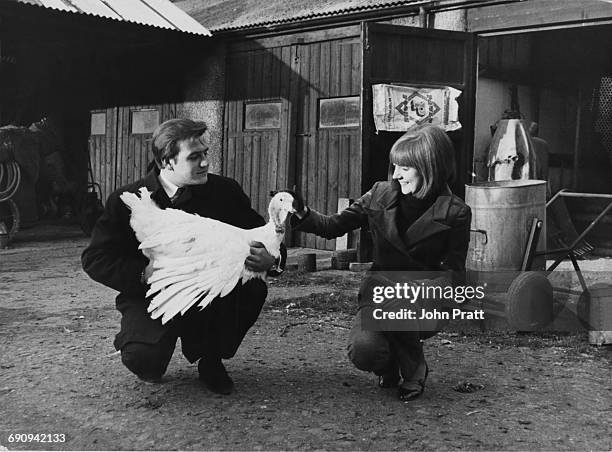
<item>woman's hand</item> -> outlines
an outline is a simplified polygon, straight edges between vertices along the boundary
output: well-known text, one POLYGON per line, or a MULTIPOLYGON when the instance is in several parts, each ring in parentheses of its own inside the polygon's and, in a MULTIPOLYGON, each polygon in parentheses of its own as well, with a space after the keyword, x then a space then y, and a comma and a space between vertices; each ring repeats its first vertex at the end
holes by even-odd
POLYGON ((294 200, 293 203, 293 207, 296 212, 294 213, 300 220, 308 213, 308 209, 305 205, 304 201, 301 195, 291 190, 285 189, 280 192, 286 192, 293 196, 294 200))

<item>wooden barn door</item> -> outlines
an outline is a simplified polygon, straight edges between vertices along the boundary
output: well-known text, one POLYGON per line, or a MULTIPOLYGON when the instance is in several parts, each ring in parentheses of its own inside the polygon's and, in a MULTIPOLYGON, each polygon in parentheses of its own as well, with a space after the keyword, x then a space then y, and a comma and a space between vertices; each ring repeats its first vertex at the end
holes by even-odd
POLYGON ((362 30, 363 50, 363 186, 363 191, 369 189, 375 181, 387 179, 388 153, 393 142, 403 134, 399 132, 375 132, 372 110, 372 85, 379 83, 393 83, 417 87, 422 86, 428 87, 449 86, 459 89, 462 93, 459 99, 459 119, 462 125, 461 129, 449 133, 455 147, 455 157, 457 172, 456 181, 450 186, 457 195, 464 196, 464 184, 471 182, 472 173, 477 46, 474 34, 468 33, 369 23, 365 23, 362 30))
MULTIPOLYGON (((337 213, 340 198, 355 199, 361 195, 361 139, 360 126, 361 42, 359 37, 310 43, 299 46, 300 80, 297 105, 296 152, 296 187, 313 209, 326 214, 337 213)), ((331 250, 335 250, 335 240, 327 240, 311 234, 296 233, 292 245, 297 246, 331 250)))
MULTIPOLYGON (((360 140, 359 107, 361 45, 359 38, 352 38, 247 50, 231 53, 228 57, 225 120, 225 144, 223 152, 223 174, 237 180, 251 199, 253 207, 265 215, 272 190, 287 188, 298 190, 313 208, 325 213, 337 212, 338 198, 354 198, 360 194, 360 140), (327 115, 327 123, 321 125, 319 120, 322 101, 324 110, 332 113, 327 115)), ((313 235, 296 233, 285 240, 290 245, 334 250, 334 241, 317 238, 313 235)))
MULTIPOLYGON (((474 39, 471 34, 364 23, 361 37, 331 38, 322 32, 319 39, 270 48, 242 46, 230 49, 227 61, 227 75, 225 121, 225 140, 223 152, 223 174, 237 180, 250 197, 255 208, 265 215, 270 190, 296 187, 314 209, 326 214, 337 213, 339 199, 356 199, 371 187, 374 181, 387 179, 389 145, 402 134, 375 133, 372 115, 372 83, 398 83, 431 86, 452 86, 463 91, 459 116, 464 128, 453 136, 457 148, 460 171, 459 186, 468 179, 466 173, 471 172, 475 59, 474 39)), ((336 241, 322 239, 310 234, 297 233, 286 242, 290 245, 334 250, 336 241)), ((350 247, 358 246, 357 234, 353 234, 350 247)))
POLYGON ((168 103, 166 104, 131 106, 120 107, 118 112, 117 131, 117 144, 115 178, 115 184, 117 188, 143 178, 146 174, 148 165, 153 162, 150 139, 155 128, 164 121, 177 117, 177 103, 168 103))
POLYGON ((132 106, 116 107, 91 112, 90 158, 94 181, 100 185, 101 195, 103 204, 113 191, 125 185, 138 180, 145 176, 148 166, 153 160, 149 139, 154 129, 162 122, 177 116, 177 104, 172 103, 157 105, 132 106))
POLYGON ((89 141, 89 163, 91 167, 93 180, 89 180, 89 183, 93 182, 99 185, 101 199, 104 204, 115 186, 114 175, 117 133, 117 114, 118 108, 109 108, 102 110, 96 110, 91 112, 91 129, 89 141))
POLYGON ((294 123, 295 107, 294 102, 297 76, 295 71, 296 59, 296 46, 284 46, 269 49, 259 49, 237 52, 228 56, 227 69, 228 78, 226 92, 227 96, 225 114, 225 138, 222 169, 223 174, 238 181, 246 193, 251 199, 253 208, 266 217, 270 191, 293 187, 293 154, 290 150, 294 140, 290 130, 294 123))

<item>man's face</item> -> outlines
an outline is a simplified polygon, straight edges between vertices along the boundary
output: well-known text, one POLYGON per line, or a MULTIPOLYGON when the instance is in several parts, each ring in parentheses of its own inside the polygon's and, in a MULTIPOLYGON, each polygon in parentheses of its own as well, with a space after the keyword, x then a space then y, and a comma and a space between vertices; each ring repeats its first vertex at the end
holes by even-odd
POLYGON ((189 185, 203 184, 207 182, 208 171, 209 167, 208 152, 209 147, 207 141, 202 137, 197 137, 179 141, 177 144, 179 148, 179 153, 166 164, 167 174, 170 181, 179 187, 189 185))

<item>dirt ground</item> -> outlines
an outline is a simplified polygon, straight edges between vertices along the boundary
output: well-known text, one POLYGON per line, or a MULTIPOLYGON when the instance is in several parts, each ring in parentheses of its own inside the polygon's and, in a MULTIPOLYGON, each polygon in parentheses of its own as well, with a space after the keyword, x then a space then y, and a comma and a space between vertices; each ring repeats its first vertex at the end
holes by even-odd
POLYGON ((114 292, 88 279, 81 269, 79 257, 88 240, 77 236, 61 240, 16 243, 12 249, 0 251, 0 446, 12 450, 208 450, 212 449, 251 450, 610 450, 612 446, 612 349, 588 345, 586 334, 520 334, 488 331, 452 329, 426 341, 425 350, 431 370, 425 395, 414 402, 400 403, 394 391, 378 389, 374 375, 356 370, 347 359, 345 350, 360 274, 327 270, 307 275, 290 272, 271 282, 269 299, 262 315, 245 339, 237 355, 225 363, 236 384, 235 394, 220 397, 205 390, 197 381, 197 367, 188 363, 177 350, 162 384, 144 384, 123 367, 111 344, 121 316, 114 309, 114 292), (464 382, 485 386, 476 392, 462 393, 453 388, 464 382), (25 442, 14 442, 16 434, 54 434, 25 442), (63 434, 66 442, 40 442, 46 439, 61 440, 63 434))

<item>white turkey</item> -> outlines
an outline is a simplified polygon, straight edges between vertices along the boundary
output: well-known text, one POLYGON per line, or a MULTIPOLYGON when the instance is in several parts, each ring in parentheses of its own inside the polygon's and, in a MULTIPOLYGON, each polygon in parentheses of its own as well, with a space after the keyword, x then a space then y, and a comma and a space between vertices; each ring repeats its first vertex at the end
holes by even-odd
POLYGON ((265 273, 256 273, 246 269, 243 264, 250 253, 249 243, 254 241, 261 242, 270 254, 278 258, 285 230, 285 221, 288 214, 295 211, 293 205, 294 197, 286 192, 279 192, 271 199, 268 210, 269 222, 263 226, 248 230, 172 208, 160 209, 151 198, 150 192, 144 187, 139 189, 140 197, 133 193, 125 192, 119 197, 131 210, 130 224, 140 243, 139 248, 150 261, 149 266, 152 271, 146 282, 150 285, 147 296, 154 295, 147 310, 154 319, 161 317, 164 324, 179 313, 185 314, 196 302, 202 310, 217 296, 223 297, 232 291, 240 281, 245 282, 253 278, 265 278, 265 273))

